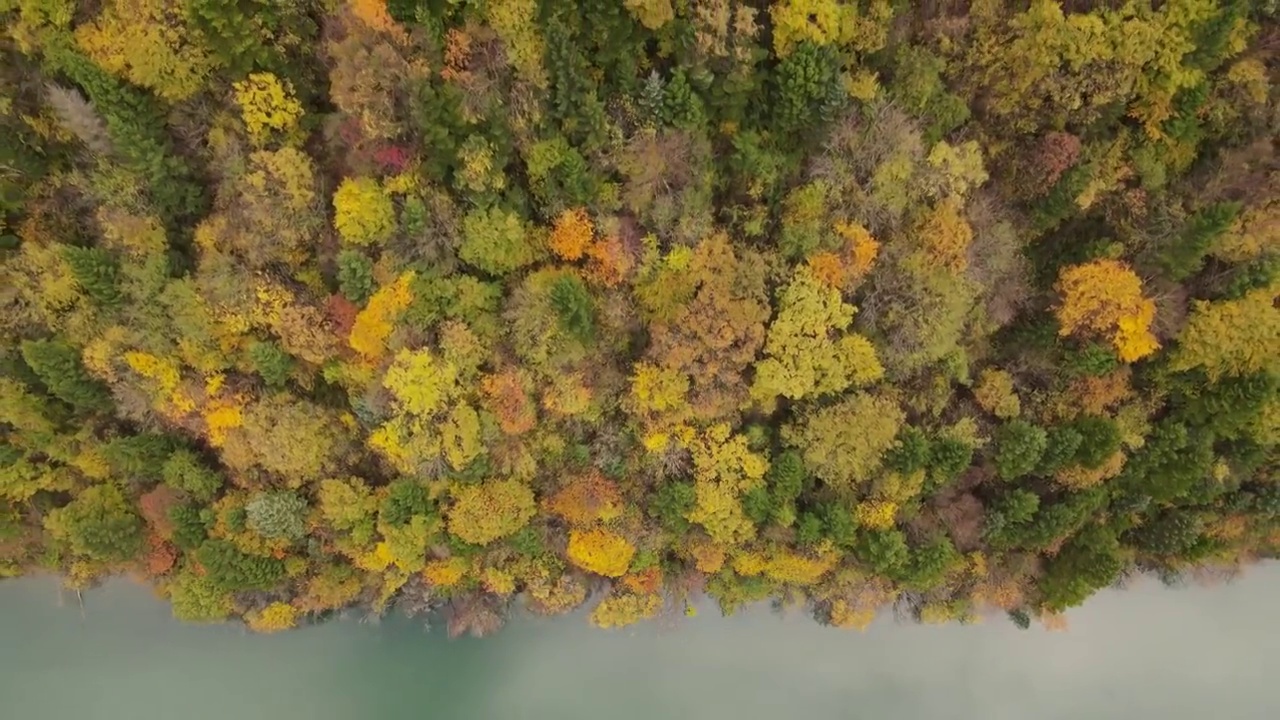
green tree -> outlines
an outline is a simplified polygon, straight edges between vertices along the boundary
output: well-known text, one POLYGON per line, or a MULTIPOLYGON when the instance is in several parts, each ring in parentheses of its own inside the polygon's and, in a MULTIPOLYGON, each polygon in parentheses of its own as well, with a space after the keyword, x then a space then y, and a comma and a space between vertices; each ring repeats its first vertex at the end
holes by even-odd
POLYGON ((112 254, 100 248, 84 248, 72 246, 64 246, 62 254, 81 288, 98 305, 105 308, 117 306, 123 300, 119 286, 119 266, 112 254))
POLYGON ((848 97, 843 78, 839 51, 833 46, 803 42, 780 62, 775 72, 772 105, 773 126, 782 137, 802 138, 814 136, 821 127, 832 120, 843 107, 848 97))
POLYGON ((1015 419, 1001 426, 995 434, 996 453, 995 464, 998 476, 1004 480, 1012 480, 1032 473, 1041 463, 1049 442, 1049 435, 1045 430, 1022 420, 1015 419))
POLYGON ((142 549, 143 535, 143 523, 130 502, 115 484, 104 484, 85 489, 69 504, 52 512, 46 517, 45 526, 55 537, 64 542, 72 552, 98 562, 115 563, 134 559, 142 549))
POLYGON ((337 255, 338 272, 337 276, 342 294, 354 303, 363 304, 372 296, 376 288, 376 282, 373 272, 373 265, 367 256, 358 250, 350 249, 344 249, 337 255))
POLYGON ((223 591, 268 590, 279 584, 285 577, 285 566, 283 560, 244 553, 233 544, 224 540, 211 539, 207 541, 196 551, 195 556, 205 571, 208 581, 223 591))
POLYGON ((279 538, 294 541, 301 539, 306 534, 306 516, 308 509, 307 502, 295 493, 287 491, 257 492, 245 506, 248 528, 266 538, 273 539, 279 538))
POLYGON ((274 342, 268 341, 257 341, 249 346, 249 356, 256 371, 270 387, 281 388, 287 383, 294 369, 294 360, 274 342))
POLYGON ((194 452, 186 449, 178 448, 166 459, 159 470, 164 483, 172 488, 186 492, 194 499, 201 501, 211 500, 223 484, 223 478, 219 473, 206 466, 194 452))
POLYGON ((485 210, 475 210, 467 214, 463 221, 461 245, 458 250, 459 256, 463 261, 490 275, 503 276, 537 261, 540 254, 529 238, 524 224, 516 213, 496 207, 485 210))
POLYGON ((111 407, 111 400, 105 385, 89 377, 81 363, 80 352, 68 343, 58 340, 34 340, 22 342, 21 349, 23 359, 53 396, 82 411, 105 411, 111 407))

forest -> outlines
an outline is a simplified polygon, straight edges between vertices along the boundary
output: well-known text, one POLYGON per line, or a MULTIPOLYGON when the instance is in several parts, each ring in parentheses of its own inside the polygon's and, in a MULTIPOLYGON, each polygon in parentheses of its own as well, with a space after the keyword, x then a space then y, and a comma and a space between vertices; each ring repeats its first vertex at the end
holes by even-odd
POLYGON ((1095 592, 1145 573, 1173 584, 1221 577, 1280 551, 1280 2, 1224 0, 0 0, 0 577, 52 571, 77 588, 123 573, 149 582, 183 621, 243 620, 253 631, 276 632, 348 610, 440 614, 452 634, 489 634, 512 612, 583 613, 603 629, 687 614, 706 596, 727 613, 759 600, 804 609, 824 625, 860 629, 884 611, 925 623, 972 622, 991 615, 1052 624, 1095 592))

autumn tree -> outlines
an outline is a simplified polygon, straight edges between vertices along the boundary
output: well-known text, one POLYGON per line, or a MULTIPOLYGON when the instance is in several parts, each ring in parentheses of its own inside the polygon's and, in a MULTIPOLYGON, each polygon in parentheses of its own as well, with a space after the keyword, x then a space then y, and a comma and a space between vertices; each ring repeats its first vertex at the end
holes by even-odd
POLYGON ((760 267, 753 256, 739 257, 724 234, 718 234, 704 240, 694 251, 685 270, 694 289, 687 303, 674 312, 671 320, 652 323, 649 355, 658 365, 686 374, 691 379, 690 404, 696 414, 708 418, 723 417, 740 405, 746 395, 742 376, 763 344, 768 310, 760 267))
POLYGON ((211 72, 213 63, 202 43, 198 42, 189 28, 180 8, 158 0, 113 0, 105 5, 93 22, 79 27, 76 33, 77 44, 103 68, 136 84, 152 89, 164 99, 174 101, 185 100, 199 91, 211 72))
POLYGON ((857 392, 830 406, 810 409, 783 430, 783 438, 800 452, 808 469, 827 484, 838 490, 847 492, 870 480, 879 468, 886 452, 892 447, 905 416, 895 400, 889 395, 857 392))
POLYGON ((334 226, 345 242, 361 246, 385 242, 396 230, 395 209, 391 197, 376 180, 369 178, 345 178, 333 195, 334 226))
POLYGON ((768 402, 780 394, 795 401, 809 396, 836 393, 851 387, 870 384, 884 376, 871 342, 858 334, 845 332, 852 320, 854 309, 842 301, 837 290, 821 283, 807 270, 801 269, 785 289, 780 300, 778 314, 769 327, 764 349, 766 358, 756 365, 752 397, 761 402, 768 402))
POLYGON ((1245 375, 1255 372, 1280 373, 1280 313, 1275 304, 1280 292, 1274 287, 1256 289, 1238 299, 1196 303, 1187 326, 1179 337, 1179 345, 1172 357, 1171 365, 1176 370, 1202 369, 1212 380, 1227 375, 1245 375))
POLYGON ((516 532, 526 525, 536 512, 533 492, 526 486, 513 480, 491 480, 477 485, 463 485, 452 492, 453 502, 446 512, 449 532, 465 542, 480 545, 486 545, 516 532))
POLYGON ((1152 354, 1160 345, 1149 329, 1155 315, 1155 303, 1143 296, 1141 280, 1125 263, 1105 259, 1063 268, 1055 287, 1061 300, 1056 310, 1061 335, 1096 336, 1110 341, 1122 361, 1132 362, 1152 354))
POLYGON ((635 553, 635 548, 626 538, 603 529, 592 529, 583 531, 574 530, 569 533, 568 556, 572 562, 585 570, 608 577, 619 577, 626 572, 635 553))

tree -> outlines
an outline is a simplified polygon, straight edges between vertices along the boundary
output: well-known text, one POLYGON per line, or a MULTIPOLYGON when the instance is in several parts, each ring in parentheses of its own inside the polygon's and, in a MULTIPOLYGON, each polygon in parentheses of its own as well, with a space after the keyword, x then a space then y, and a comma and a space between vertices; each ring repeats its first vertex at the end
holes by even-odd
MULTIPOLYGON (((696 415, 706 418, 723 417, 741 404, 746 395, 743 376, 763 343, 768 309, 764 296, 763 278, 754 258, 747 256, 740 258, 725 235, 719 234, 704 240, 687 259, 686 269, 694 289, 688 302, 676 310, 669 321, 659 321, 650 325, 651 342, 648 354, 656 364, 685 374, 691 379, 690 406, 696 415)), ((672 292, 663 281, 660 292, 672 292)))
POLYGON ((1101 336, 1111 342, 1121 360, 1131 363, 1154 352, 1160 345, 1149 329, 1155 315, 1155 303, 1143 296, 1141 279, 1125 263, 1104 259, 1063 268, 1055 288, 1061 297, 1056 312, 1061 335, 1101 336))
POLYGON ((312 403, 293 400, 283 395, 275 395, 244 408, 242 425, 230 432, 222 449, 224 462, 244 470, 255 465, 280 476, 293 487, 324 477, 339 468, 341 456, 348 450, 349 439, 346 427, 333 413, 312 403))
POLYGON ((369 178, 345 178, 333 195, 334 226, 344 241, 359 246, 384 243, 396 232, 395 206, 390 196, 376 180, 369 178))
POLYGON ((560 258, 571 262, 581 259, 592 245, 594 230, 592 222, 583 209, 575 209, 562 211, 556 218, 548 243, 551 250, 560 258))
POLYGON ((287 353, 274 343, 267 341, 258 341, 249 346, 249 356, 255 368, 270 387, 281 388, 287 383, 294 369, 294 361, 287 353))
POLYGON ((626 573, 635 554, 635 547, 625 538, 602 528, 582 531, 573 529, 569 534, 568 557, 576 565, 587 571, 608 577, 619 577, 626 573))
POLYGON ((828 407, 812 408, 801 414, 796 421, 783 428, 783 439, 800 452, 809 471, 836 490, 847 492, 872 479, 874 473, 881 465, 885 453, 892 447, 906 415, 894 400, 888 395, 857 392, 828 407))
POLYGON ((595 309, 593 300, 589 290, 578 275, 573 273, 565 273, 558 276, 550 289, 550 300, 565 332, 584 344, 590 344, 595 338, 596 330, 595 309))
POLYGON ((76 32, 76 43, 103 68, 136 84, 155 90, 162 98, 172 101, 185 100, 199 91, 212 70, 213 60, 207 55, 204 45, 194 38, 183 20, 181 9, 161 0, 110 0, 92 23, 80 26, 76 32))
POLYGON ((174 448, 174 439, 164 435, 152 433, 139 433, 141 434, 112 439, 101 447, 100 452, 117 476, 135 482, 153 482, 161 478, 163 465, 174 448))
POLYGON ((606 598, 591 613, 591 623, 600 628, 612 628, 626 626, 656 616, 662 605, 662 598, 655 594, 638 595, 628 593, 606 598))
POLYGON ((1214 381, 1224 375, 1244 375, 1255 372, 1280 373, 1280 312, 1275 305, 1280 288, 1272 287, 1249 291, 1241 299, 1210 302, 1196 301, 1186 328, 1179 337, 1179 345, 1171 360, 1171 368, 1180 371, 1201 369, 1214 381))
POLYGON ((757 402, 770 402, 779 395, 795 400, 807 397, 841 392, 852 385, 863 386, 880 379, 884 373, 870 341, 858 334, 845 332, 852 320, 854 308, 842 301, 838 290, 823 284, 807 270, 802 268, 783 292, 777 316, 769 327, 764 350, 767 357, 757 365, 751 395, 757 402))
POLYGON ((111 400, 106 387, 86 373, 80 359, 80 352, 68 343, 58 340, 34 340, 21 343, 22 358, 53 396, 82 411, 91 412, 108 410, 111 406, 111 400))
POLYGON ((67 545, 71 552, 96 562, 117 563, 133 559, 141 552, 143 545, 143 528, 142 520, 126 497, 115 484, 104 484, 82 490, 71 503, 50 513, 45 520, 46 529, 67 545))
POLYGON ((266 634, 278 632, 296 627, 298 612, 296 608, 289 604, 281 602, 273 602, 255 613, 250 614, 246 617, 248 625, 253 631, 266 634))
POLYGON ((1113 532, 1096 525, 1088 528, 1067 542, 1048 565, 1045 577, 1041 580, 1040 587, 1046 609, 1058 612, 1079 604, 1096 590, 1112 584, 1118 578, 1123 565, 1119 543, 1113 532))
POLYGON ((291 83, 287 80, 282 81, 271 73, 252 73, 246 79, 233 84, 236 102, 241 107, 241 116, 250 137, 256 145, 264 145, 274 132, 288 136, 295 130, 303 114, 302 106, 295 97, 291 83))
POLYGON ((373 294, 365 308, 357 316, 348 338, 348 343, 351 348, 369 360, 374 362, 387 351, 386 341, 391 334, 401 313, 408 309, 413 300, 412 288, 415 275, 414 271, 407 271, 390 284, 386 285, 373 294))
POLYGON ((974 389, 974 396, 980 406, 997 417, 1006 420, 1017 417, 1021 411, 1021 401, 1015 390, 1013 377, 1005 371, 996 369, 987 369, 982 372, 974 389))
POLYGON ((246 505, 247 527, 265 538, 296 541, 302 538, 306 532, 305 518, 308 508, 306 501, 293 492, 283 491, 256 493, 246 505))
POLYGON ((233 608, 229 595, 206 576, 198 574, 189 569, 184 568, 167 588, 174 617, 187 622, 221 622, 231 615, 233 608))
POLYGON ((89 297, 98 305, 105 308, 110 308, 119 304, 123 298, 120 290, 119 267, 112 254, 100 248, 83 248, 71 246, 63 246, 63 255, 78 284, 89 297))
POLYGON ((996 446, 995 464, 999 477, 1004 480, 1012 480, 1032 473, 1040 464, 1049 443, 1049 437, 1045 430, 1022 420, 1015 419, 1003 425, 997 430, 995 438, 996 446))
POLYGON ((227 592, 247 590, 270 590, 283 580, 285 575, 285 563, 277 558, 246 554, 229 541, 212 539, 207 541, 196 551, 195 556, 212 584, 219 589, 227 592))
POLYGON ((459 257, 465 262, 490 275, 502 276, 538 261, 539 255, 536 247, 527 236, 527 231, 518 214, 496 207, 485 210, 475 210, 467 214, 463 221, 462 242, 458 250, 459 257))
POLYGON ((376 285, 372 263, 367 256, 358 251, 350 249, 344 249, 337 255, 339 287, 342 293, 347 299, 356 304, 363 304, 373 295, 376 285))
POLYGON ((533 493, 527 486, 512 480, 490 480, 478 485, 465 485, 457 488, 452 492, 453 503, 446 512, 449 532, 464 542, 479 545, 487 545, 501 538, 511 535, 526 525, 536 512, 533 493))
POLYGON ((805 137, 832 120, 843 107, 848 96, 842 77, 840 56, 835 47, 804 42, 799 44, 795 52, 784 58, 776 70, 773 103, 773 125, 782 136, 805 137))
POLYGON ((172 488, 185 492, 195 499, 201 501, 211 500, 224 483, 220 474, 204 465, 197 455, 192 451, 180 448, 174 451, 163 463, 160 473, 164 483, 172 488))
POLYGON ((544 508, 549 512, 559 516, 575 527, 588 527, 596 523, 607 523, 620 517, 624 508, 623 500, 617 484, 596 472, 592 472, 572 479, 554 494, 544 501, 544 508))

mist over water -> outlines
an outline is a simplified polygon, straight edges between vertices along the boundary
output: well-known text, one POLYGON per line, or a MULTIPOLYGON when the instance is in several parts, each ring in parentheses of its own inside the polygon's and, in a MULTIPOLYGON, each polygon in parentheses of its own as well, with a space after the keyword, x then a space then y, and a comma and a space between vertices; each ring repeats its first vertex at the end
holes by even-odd
POLYGON ((883 618, 863 634, 820 627, 802 614, 779 615, 762 606, 727 619, 705 606, 697 618, 613 631, 591 629, 584 618, 515 618, 496 637, 448 641, 440 630, 425 631, 421 622, 393 615, 376 624, 342 620, 276 636, 255 636, 234 625, 190 626, 171 620, 167 606, 142 587, 118 580, 85 595, 84 620, 73 592, 58 598, 56 579, 0 581, 0 717, 16 720, 522 720, 685 720, 917 720, 1267 720, 1280 717, 1280 697, 1275 676, 1280 651, 1280 623, 1274 610, 1280 591, 1280 566, 1256 568, 1230 585, 1169 590, 1153 582, 1101 594, 1071 613, 1068 632, 1020 631, 1002 619, 973 626, 920 627, 883 618))

